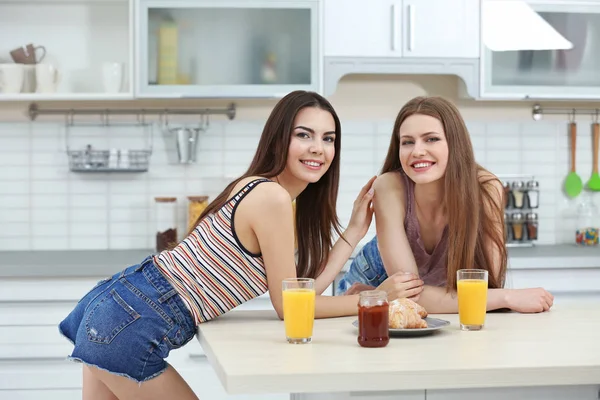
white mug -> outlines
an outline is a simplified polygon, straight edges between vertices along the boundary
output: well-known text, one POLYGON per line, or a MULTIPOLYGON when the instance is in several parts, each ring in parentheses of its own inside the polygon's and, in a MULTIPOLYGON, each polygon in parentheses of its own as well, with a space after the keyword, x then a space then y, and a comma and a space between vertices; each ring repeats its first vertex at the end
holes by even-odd
POLYGON ((14 63, 16 64, 0 64, 0 93, 20 93, 22 89, 23 85, 25 70, 24 65, 14 63))
POLYGON ((59 80, 59 74, 57 69, 54 65, 50 64, 36 64, 36 93, 53 93, 57 91, 59 80))
POLYGON ((102 66, 103 85, 105 93, 118 93, 121 91, 123 83, 124 67, 124 63, 112 62, 105 62, 102 66))

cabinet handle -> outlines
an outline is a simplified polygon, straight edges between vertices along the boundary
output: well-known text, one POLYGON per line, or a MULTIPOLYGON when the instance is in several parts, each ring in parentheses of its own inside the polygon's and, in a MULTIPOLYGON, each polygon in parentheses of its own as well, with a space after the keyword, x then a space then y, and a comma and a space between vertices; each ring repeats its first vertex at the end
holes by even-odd
POLYGON ((409 27, 408 32, 409 36, 408 45, 408 50, 413 52, 414 48, 414 26, 415 14, 416 10, 414 5, 409 4, 408 7, 408 23, 409 27))
POLYGON ((396 4, 392 4, 391 7, 391 47, 392 51, 396 51, 397 49, 397 35, 396 31, 397 27, 396 8, 396 4))

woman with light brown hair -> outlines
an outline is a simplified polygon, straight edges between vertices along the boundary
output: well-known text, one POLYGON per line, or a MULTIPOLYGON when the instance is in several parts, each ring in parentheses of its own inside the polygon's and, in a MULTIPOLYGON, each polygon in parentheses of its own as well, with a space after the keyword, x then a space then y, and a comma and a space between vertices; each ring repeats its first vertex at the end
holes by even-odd
POLYGON ((503 193, 502 186, 498 178, 476 163, 468 131, 458 110, 451 102, 439 97, 417 97, 408 102, 400 111, 396 119, 387 156, 380 175, 374 183, 374 206, 377 236, 363 247, 338 285, 338 292, 352 294, 374 286, 386 290, 394 297, 408 297, 420 303, 431 313, 455 313, 458 309, 456 294, 456 272, 460 269, 471 268, 486 269, 489 274, 488 310, 507 308, 521 312, 540 312, 549 310, 553 303, 553 296, 542 288, 514 290, 504 289, 507 261, 504 226, 503 193))

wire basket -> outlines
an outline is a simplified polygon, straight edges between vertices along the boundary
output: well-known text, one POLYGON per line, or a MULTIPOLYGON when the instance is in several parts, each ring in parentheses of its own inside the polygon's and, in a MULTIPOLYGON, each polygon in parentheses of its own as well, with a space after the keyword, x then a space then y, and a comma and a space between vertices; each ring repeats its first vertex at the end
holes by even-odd
POLYGON ((93 150, 87 149, 85 150, 68 150, 67 152, 69 159, 69 167, 71 171, 78 172, 144 172, 148 170, 150 161, 151 151, 147 150, 110 151, 106 150, 93 150))

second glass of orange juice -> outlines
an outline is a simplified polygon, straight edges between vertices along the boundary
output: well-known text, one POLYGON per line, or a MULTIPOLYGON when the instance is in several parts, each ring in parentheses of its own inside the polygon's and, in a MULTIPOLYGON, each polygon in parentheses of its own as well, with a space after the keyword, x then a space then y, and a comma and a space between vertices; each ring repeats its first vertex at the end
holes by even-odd
POLYGON ((457 280, 458 310, 461 330, 465 330, 469 331, 482 329, 484 325, 485 321, 487 305, 488 277, 488 271, 479 269, 462 269, 457 271, 457 280))
POLYGON ((284 321, 287 340, 289 343, 298 344, 310 343, 312 339, 315 309, 315 298, 314 279, 308 278, 292 278, 283 280, 282 284, 283 294, 283 307, 284 321))

